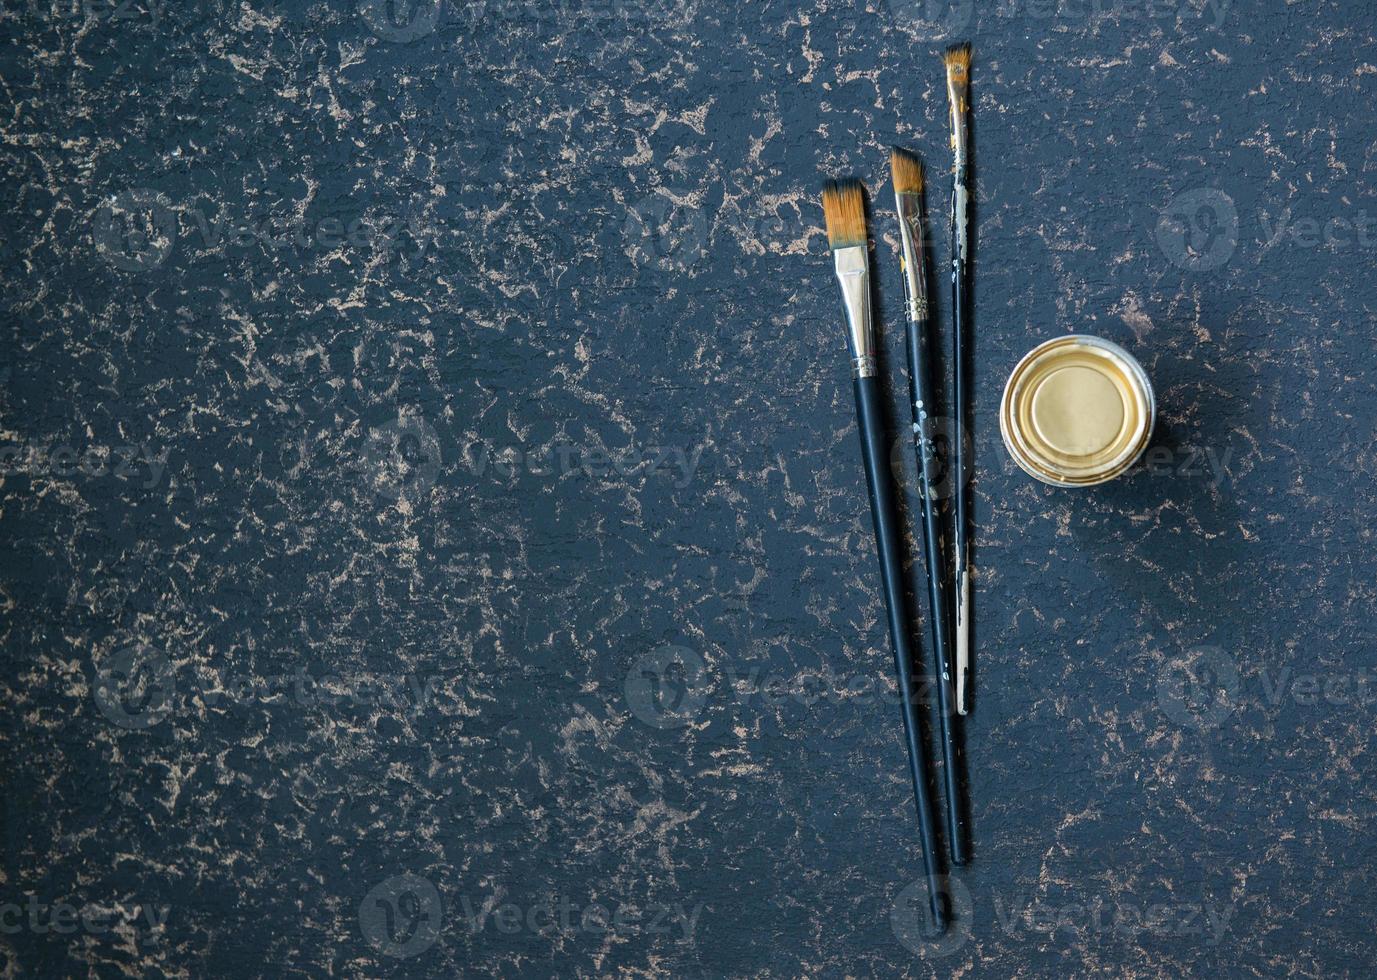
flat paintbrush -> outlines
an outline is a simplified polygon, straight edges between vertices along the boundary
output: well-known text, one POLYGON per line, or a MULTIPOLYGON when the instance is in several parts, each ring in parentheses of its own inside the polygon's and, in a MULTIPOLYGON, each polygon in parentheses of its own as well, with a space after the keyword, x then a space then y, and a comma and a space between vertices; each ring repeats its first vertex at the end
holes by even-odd
POLYGON ((938 884, 937 847, 929 789, 928 771, 915 704, 912 671, 913 658, 904 608, 905 592, 900 548, 901 534, 891 477, 876 357, 876 342, 871 319, 868 240, 862 187, 858 181, 828 182, 822 195, 827 231, 844 306, 863 460, 866 473, 891 642, 895 656, 903 720, 918 819, 920 840, 934 928, 945 930, 946 914, 938 884))
POLYGON ((967 458, 968 408, 966 315, 968 311, 967 278, 969 207, 969 134, 968 125, 971 48, 968 43, 951 46, 944 53, 953 157, 953 189, 951 209, 951 270, 953 342, 953 412, 956 424, 953 436, 953 485, 956 647, 954 683, 956 712, 967 714, 970 677, 972 596, 967 483, 970 475, 970 462, 967 458))
POLYGON ((891 149, 891 170, 901 233, 901 252, 906 301, 907 347, 914 442, 918 461, 920 500, 930 613, 929 622, 938 677, 937 689, 947 805, 947 835, 952 864, 966 864, 965 840, 960 793, 960 745, 952 705, 952 682, 949 646, 951 635, 950 610, 942 552, 939 513, 941 490, 940 460, 935 447, 936 407, 932 382, 923 229, 923 169, 920 160, 900 148, 891 149))

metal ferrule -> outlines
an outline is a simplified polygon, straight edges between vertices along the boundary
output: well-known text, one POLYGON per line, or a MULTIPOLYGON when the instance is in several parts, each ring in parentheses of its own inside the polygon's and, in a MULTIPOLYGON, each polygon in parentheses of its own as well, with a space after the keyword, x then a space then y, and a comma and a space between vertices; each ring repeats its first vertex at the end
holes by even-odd
POLYGON ((836 276, 840 285, 847 322, 847 343, 852 365, 853 378, 871 377, 877 374, 876 350, 871 320, 867 246, 865 244, 835 249, 833 253, 836 276))
POLYGON ((923 255, 923 236, 921 195, 916 193, 896 193, 896 205, 900 220, 902 269, 906 301, 906 313, 910 322, 925 322, 928 315, 928 300, 923 255))
POLYGON ((967 120, 968 100, 968 78, 965 72, 955 73, 949 70, 947 78, 947 86, 949 106, 949 118, 954 169, 960 170, 967 165, 969 137, 967 120))

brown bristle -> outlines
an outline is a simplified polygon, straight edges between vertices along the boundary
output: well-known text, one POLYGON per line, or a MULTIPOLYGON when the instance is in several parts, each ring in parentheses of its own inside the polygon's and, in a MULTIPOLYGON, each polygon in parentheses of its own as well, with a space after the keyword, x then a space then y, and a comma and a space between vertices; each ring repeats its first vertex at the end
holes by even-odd
POLYGON ((898 147, 892 147, 890 159, 893 184, 896 193, 922 193, 924 180, 924 171, 921 161, 913 154, 898 147))
POLYGON ((971 62, 972 50, 969 41, 948 47, 942 56, 949 74, 955 77, 962 78, 968 74, 971 62))
POLYGON ((846 179, 839 181, 827 181, 822 193, 822 201, 830 248, 836 249, 866 244, 866 222, 864 208, 863 189, 859 180, 846 179))

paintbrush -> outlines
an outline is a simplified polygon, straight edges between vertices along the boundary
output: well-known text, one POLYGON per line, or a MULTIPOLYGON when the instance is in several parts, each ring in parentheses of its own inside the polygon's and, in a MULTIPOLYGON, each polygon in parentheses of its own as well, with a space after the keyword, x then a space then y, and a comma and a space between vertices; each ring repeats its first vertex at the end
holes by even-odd
POLYGON ((967 293, 969 152, 968 105, 971 46, 967 43, 952 46, 944 52, 953 156, 953 190, 951 206, 951 260, 953 351, 953 377, 952 396, 956 430, 953 437, 955 609, 955 708, 960 715, 968 712, 971 649, 972 581, 966 489, 970 464, 966 456, 968 404, 966 333, 967 293))
POLYGON ((950 646, 951 629, 950 612, 941 549, 939 518, 941 472, 935 443, 936 409, 931 373, 923 224, 923 166, 916 157, 897 147, 891 150, 891 171, 900 225, 902 270, 906 297, 907 347, 914 441, 918 463, 922 532, 930 608, 930 628, 939 681, 937 686, 947 808, 948 843, 953 865, 966 864, 960 787, 959 741, 952 712, 950 646))
POLYGON ((868 242, 863 191, 860 181, 829 182, 821 193, 827 230, 844 307, 863 461, 866 473, 890 635, 896 663, 904 726, 934 927, 938 932, 946 928, 946 913, 938 886, 937 850, 925 754, 921 745, 912 674, 913 659, 904 609, 904 583, 900 547, 901 532, 889 469, 889 457, 883 421, 875 339, 871 318, 868 242))

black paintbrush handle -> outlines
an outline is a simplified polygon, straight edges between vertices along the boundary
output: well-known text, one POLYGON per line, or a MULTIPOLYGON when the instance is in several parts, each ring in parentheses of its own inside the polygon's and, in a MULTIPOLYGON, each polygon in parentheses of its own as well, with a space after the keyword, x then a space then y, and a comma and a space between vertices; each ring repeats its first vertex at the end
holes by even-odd
POLYGON ((934 404, 926 323, 910 321, 908 325, 908 355, 914 438, 920 478, 919 484, 925 561, 929 598, 931 635, 938 676, 936 684, 944 765, 944 780, 947 799, 947 834, 952 863, 959 866, 967 862, 963 811, 960 793, 961 764, 958 725, 952 703, 951 619, 942 558, 938 508, 941 491, 940 461, 936 453, 934 404))
POLYGON ((955 619, 957 660, 965 650, 968 672, 955 671, 954 683, 963 686, 956 703, 965 705, 969 696, 969 665, 972 652, 972 593, 967 485, 971 474, 967 448, 969 431, 967 325, 967 254, 969 234, 968 193, 968 166, 963 163, 956 169, 952 213, 952 261, 951 266, 953 345, 953 405, 956 428, 953 438, 953 543, 955 579, 955 619))
POLYGON ((946 913, 938 883, 937 845, 929 787, 926 757, 922 744, 913 689, 912 667, 913 659, 905 613, 904 579, 900 551, 900 530, 889 465, 878 380, 874 376, 854 380, 860 437, 872 512, 891 642, 895 656, 906 741, 914 790, 925 873, 927 877, 933 922, 936 930, 946 929, 946 913))

